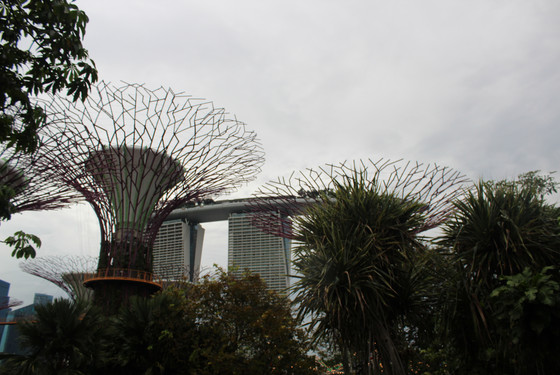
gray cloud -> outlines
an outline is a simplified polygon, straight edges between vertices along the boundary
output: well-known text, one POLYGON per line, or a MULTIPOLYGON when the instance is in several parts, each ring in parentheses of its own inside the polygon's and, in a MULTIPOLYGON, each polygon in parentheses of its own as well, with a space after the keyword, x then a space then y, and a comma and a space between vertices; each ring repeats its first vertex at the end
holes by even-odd
MULTIPOLYGON (((205 97, 224 107, 258 133, 267 154, 267 162, 258 181, 243 189, 238 195, 250 194, 261 183, 294 170, 356 158, 402 158, 444 164, 464 172, 474 179, 511 177, 529 170, 558 170, 558 150, 560 106, 560 3, 554 0, 527 1, 449 0, 406 1, 322 0, 295 1, 215 0, 119 1, 77 1, 90 17, 86 39, 86 44, 100 71, 101 79, 114 81, 142 82, 154 87, 162 85, 200 97, 205 97)), ((64 224, 42 232, 46 219, 36 223, 27 213, 10 225, 15 227, 29 221, 31 229, 49 239, 43 252, 75 252, 81 236, 69 236, 65 225, 81 218, 61 210, 64 224), (50 242, 51 234, 59 240, 50 242)), ((218 259, 225 265, 225 243, 215 238, 207 248, 209 266, 218 259)), ((8 260, 0 272, 14 272, 8 260)), ((1 227, 2 233, 9 233, 7 224, 1 227)), ((89 217, 87 227, 97 225, 89 217)))

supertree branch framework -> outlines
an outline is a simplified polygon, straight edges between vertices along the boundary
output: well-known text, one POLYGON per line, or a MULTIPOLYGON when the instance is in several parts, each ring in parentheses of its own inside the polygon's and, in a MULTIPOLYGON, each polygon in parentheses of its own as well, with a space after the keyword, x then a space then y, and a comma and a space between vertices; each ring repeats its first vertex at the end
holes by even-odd
POLYGON ((23 304, 23 301, 18 300, 11 297, 5 296, 1 297, 0 298, 0 311, 2 310, 11 309, 11 308, 19 306, 23 304))
POLYGON ((75 301, 91 301, 94 292, 84 286, 84 279, 86 275, 93 274, 96 270, 98 261, 98 257, 78 256, 51 256, 49 257, 40 257, 20 262, 19 266, 24 272, 44 279, 54 284, 66 292, 69 297, 75 301))
POLYGON ((78 191, 93 208, 99 220, 101 232, 101 247, 98 271, 115 276, 118 269, 122 277, 142 278, 152 272, 152 246, 161 223, 171 211, 187 202, 194 202, 232 191, 242 184, 253 179, 259 171, 264 159, 262 149, 254 133, 246 130, 245 125, 227 114, 224 109, 214 107, 210 102, 162 88, 152 91, 142 85, 128 84, 117 87, 102 82, 93 89, 86 101, 74 103, 62 97, 54 97, 46 106, 51 131, 42 139, 48 151, 46 160, 57 181, 78 191))
POLYGON ((463 193, 463 183, 467 182, 465 176, 449 168, 431 164, 425 165, 417 162, 393 161, 385 159, 373 160, 369 159, 337 164, 329 164, 318 168, 294 172, 287 178, 281 177, 260 187, 253 202, 253 224, 265 232, 287 238, 296 239, 292 217, 305 214, 306 208, 334 198, 332 193, 338 184, 350 183, 359 177, 368 183, 367 188, 374 188, 381 194, 389 194, 400 199, 421 202, 425 207, 424 215, 426 219, 417 230, 421 232, 437 227, 450 215, 453 209, 453 201, 463 193))
POLYGON ((0 186, 2 199, 6 200, 5 204, 9 211, 1 213, 3 219, 9 219, 11 214, 29 211, 48 210, 59 209, 83 199, 72 187, 58 185, 56 181, 50 177, 50 169, 44 167, 44 163, 41 162, 42 154, 40 149, 31 154, 26 154, 19 152, 3 143, 0 147, 0 186))

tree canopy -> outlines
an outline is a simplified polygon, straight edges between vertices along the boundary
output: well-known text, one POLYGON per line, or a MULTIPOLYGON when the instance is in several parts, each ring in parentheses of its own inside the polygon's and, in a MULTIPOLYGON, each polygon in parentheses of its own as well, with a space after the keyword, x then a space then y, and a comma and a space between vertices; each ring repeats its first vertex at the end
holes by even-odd
MULTIPOLYGON (((12 153, 32 153, 37 149, 39 129, 47 123, 46 114, 36 100, 37 96, 43 93, 56 94, 64 90, 75 100, 85 100, 92 84, 98 80, 98 72, 82 43, 89 19, 86 14, 75 5, 73 0, 1 0, 0 5, 0 140, 3 149, 12 149, 12 153)), ((8 238, 3 242, 14 247, 13 255, 26 258, 35 256, 35 250, 26 236, 35 237, 18 231, 14 236, 8 238)), ((0 219, 8 221, 15 208, 12 201, 16 193, 13 187, 0 183, 0 219)), ((30 238, 39 246, 35 238, 30 238)))
POLYGON ((310 346, 305 334, 292 314, 288 299, 268 289, 260 276, 248 273, 238 277, 219 269, 212 275, 204 276, 200 283, 167 288, 150 298, 134 297, 113 316, 107 317, 94 308, 88 307, 79 301, 56 300, 51 304, 38 307, 36 319, 21 325, 22 343, 25 355, 1 355, 7 361, 0 365, 0 373, 37 374, 50 373, 113 374, 198 374, 315 374, 315 361, 308 353, 310 346))
POLYGON ((72 1, 62 0, 3 0, 0 4, 0 39, 0 142, 7 142, 19 151, 32 152, 37 146, 37 131, 46 121, 45 112, 33 101, 33 96, 46 92, 55 94, 63 90, 75 100, 86 98, 91 84, 97 80, 97 72, 94 62, 89 59, 88 53, 82 44, 88 18, 72 1))
POLYGON ((556 190, 556 183, 551 175, 529 172, 514 180, 484 181, 465 187, 464 194, 458 195, 439 224, 441 230, 436 237, 420 236, 427 220, 427 202, 387 189, 385 181, 365 178, 363 173, 346 174, 343 179, 328 179, 330 190, 316 189, 315 202, 294 218, 294 230, 290 234, 297 242, 294 265, 300 279, 293 288, 300 313, 311 317, 317 338, 327 338, 339 347, 343 361, 355 365, 344 368, 347 373, 370 374, 405 374, 409 373, 454 374, 545 374, 559 372, 560 363, 553 353, 558 351, 559 333, 560 274, 558 267, 560 251, 560 209, 548 199, 556 190))
POLYGON ((438 226, 449 216, 452 199, 460 195, 463 176, 458 172, 435 165, 379 159, 363 161, 347 162, 292 174, 288 179, 279 179, 264 186, 259 192, 266 198, 256 203, 257 212, 263 212, 256 220, 257 224, 270 232, 295 239, 294 260, 295 275, 299 278, 293 289, 300 316, 309 317, 317 340, 327 338, 341 350, 346 373, 350 372, 352 364, 360 374, 380 373, 389 374, 404 374, 407 370, 410 356, 400 349, 410 347, 410 342, 419 340, 424 318, 429 315, 432 301, 423 292, 430 294, 430 257, 423 233, 438 226), (284 210, 279 220, 268 212, 275 208, 266 202, 279 203, 280 210, 284 210), (293 226, 286 220, 282 221, 284 216, 292 218, 293 226))
POLYGON ((306 374, 313 373, 314 361, 306 354, 310 348, 303 331, 298 326, 298 321, 292 317, 290 302, 287 298, 269 289, 261 278, 257 274, 246 273, 240 277, 218 269, 215 275, 203 277, 200 283, 192 285, 187 291, 189 306, 197 322, 197 344, 193 354, 200 366, 199 374, 306 374))
POLYGON ((21 322, 16 326, 21 335, 21 346, 26 349, 26 355, 11 355, 3 354, 4 361, 0 367, 0 374, 19 374, 23 375, 38 374, 95 374, 104 357, 104 348, 103 344, 106 333, 102 315, 95 309, 84 304, 62 299, 58 299, 50 304, 36 306, 36 316, 33 321, 21 322))
MULTIPOLYGON (((349 374, 414 374, 541 375, 558 373, 560 366, 560 276, 558 265, 559 209, 546 200, 553 189, 541 189, 543 181, 555 182, 544 176, 510 181, 480 182, 455 201, 456 209, 434 241, 419 234, 427 213, 420 201, 390 194, 381 185, 369 184, 358 175, 313 197, 321 201, 296 220, 297 228, 291 235, 301 241, 296 249, 295 266, 302 280, 295 286, 297 307, 303 315, 310 313, 318 339, 326 339, 325 347, 339 349, 329 357, 346 362, 345 371, 349 374)), ((36 324, 25 324, 23 330, 30 353, 22 357, 11 357, 1 368, 10 373, 40 373, 37 366, 83 372, 158 374, 307 374, 316 372, 314 360, 307 355, 311 347, 293 314, 288 299, 269 290, 259 276, 248 273, 240 277, 219 269, 212 275, 203 276, 199 283, 167 288, 150 299, 134 298, 113 317, 103 318, 93 310, 84 310, 57 302, 39 315, 36 324), (96 365, 83 369, 94 357, 96 365), (101 350, 90 352, 85 346, 101 350)))
POLYGON ((443 286, 448 299, 442 306, 446 323, 443 328, 447 348, 452 350, 457 361, 457 367, 466 372, 487 374, 545 374, 559 372, 560 363, 552 353, 558 350, 558 310, 560 306, 559 274, 558 264, 560 260, 560 208, 548 202, 547 198, 556 191, 556 183, 552 176, 529 172, 514 180, 494 181, 481 181, 470 190, 462 200, 457 201, 455 215, 443 226, 443 234, 438 242, 451 258, 454 273, 443 286))
POLYGON ((361 366, 369 366, 370 353, 377 349, 383 359, 385 370, 390 374, 404 372, 402 360, 397 351, 396 344, 397 339, 391 329, 392 324, 403 312, 400 307, 410 302, 405 285, 410 283, 411 261, 417 258, 424 248, 421 239, 417 234, 426 219, 423 203, 412 200, 404 200, 393 194, 386 192, 376 184, 369 185, 360 175, 356 175, 346 184, 337 184, 333 198, 325 197, 297 220, 297 239, 301 244, 296 249, 295 270, 301 277, 295 287, 297 294, 296 300, 302 313, 312 313, 318 325, 318 332, 330 334, 348 354, 356 353, 361 366))

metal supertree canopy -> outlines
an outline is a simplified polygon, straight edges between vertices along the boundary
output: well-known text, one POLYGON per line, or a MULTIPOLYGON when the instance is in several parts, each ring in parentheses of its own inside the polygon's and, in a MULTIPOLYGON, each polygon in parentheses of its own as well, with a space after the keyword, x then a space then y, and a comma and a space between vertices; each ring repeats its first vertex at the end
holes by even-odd
POLYGON ((425 204, 425 220, 419 230, 424 231, 434 228, 443 222, 452 211, 453 201, 463 193, 462 184, 467 181, 463 175, 449 168, 431 164, 425 165, 420 163, 383 159, 373 160, 369 159, 335 164, 330 164, 317 168, 294 172, 287 178, 281 177, 262 186, 256 193, 258 199, 252 200, 254 225, 268 233, 288 238, 295 238, 292 217, 306 214, 306 208, 334 199, 332 193, 338 184, 348 184, 357 180, 358 176, 368 182, 368 188, 374 188, 381 194, 389 194, 404 200, 414 200, 425 204))
POLYGON ((99 220, 101 231, 101 245, 99 271, 109 270, 112 276, 116 270, 124 270, 125 277, 144 277, 138 273, 131 275, 130 271, 152 272, 151 249, 161 223, 172 210, 187 202, 211 198, 234 190, 242 184, 253 179, 259 171, 264 160, 263 153, 254 133, 246 130, 244 125, 221 108, 215 108, 210 102, 162 88, 150 90, 142 85, 126 84, 118 87, 102 82, 94 88, 85 102, 73 102, 62 97, 54 97, 45 107, 50 122, 42 141, 47 147, 43 166, 54 172, 56 181, 77 191, 91 204, 99 220))
POLYGON ((40 257, 20 262, 19 266, 24 272, 44 279, 54 284, 66 292, 72 300, 89 301, 92 299, 93 291, 84 286, 84 277, 88 274, 94 273, 97 266, 97 258, 84 256, 52 256, 50 257, 40 257))
POLYGON ((55 179, 50 178, 50 169, 45 169, 40 159, 42 158, 41 149, 41 145, 39 145, 39 150, 31 154, 25 154, 17 151, 3 143, 0 147, 0 186, 10 189, 12 191, 3 193, 10 195, 11 213, 18 213, 26 211, 33 211, 58 209, 80 200, 81 196, 75 190, 70 187, 57 184, 55 179))
POLYGON ((2 296, 4 297, 0 297, 0 310, 11 309, 11 308, 19 306, 23 304, 23 301, 18 300, 7 296, 2 296))

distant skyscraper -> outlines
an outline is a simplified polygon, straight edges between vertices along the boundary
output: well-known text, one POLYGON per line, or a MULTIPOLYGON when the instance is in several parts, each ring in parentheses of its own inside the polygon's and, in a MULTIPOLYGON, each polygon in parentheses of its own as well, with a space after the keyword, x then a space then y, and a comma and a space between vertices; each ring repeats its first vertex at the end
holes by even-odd
POLYGON ((170 279, 173 279, 187 275, 191 281, 196 280, 200 270, 200 266, 204 232, 204 228, 199 224, 190 224, 182 220, 173 220, 164 222, 160 228, 154 244, 153 252, 154 264, 154 274, 170 279))
POLYGON ((10 283, 6 282, 7 281, 0 280, 0 297, 8 297, 9 289, 10 287, 10 283))
MULTIPOLYGON (((8 296, 10 285, 11 284, 5 281, 1 280, 0 281, 0 299, 3 303, 5 301, 7 307, 8 303, 8 296)), ((6 321, 8 314, 11 310, 12 309, 7 308, 5 309, 0 310, 0 321, 6 321)), ((0 343, 1 343, 4 330, 5 325, 0 325, 0 343)))
MULTIPOLYGON (((8 312, 7 321, 12 321, 32 317, 35 313, 35 308, 36 306, 52 302, 53 296, 45 294, 37 293, 34 296, 34 303, 30 305, 8 312)), ((12 325, 4 326, 4 333, 0 345, 0 352, 3 352, 15 354, 23 354, 23 352, 19 346, 18 342, 19 338, 19 333, 16 326, 12 325)))
POLYGON ((54 296, 45 294, 39 293, 35 293, 34 296, 33 306, 43 305, 44 304, 50 303, 53 301, 53 297, 54 296))
POLYGON ((241 274, 246 269, 259 274, 271 289, 278 291, 284 291, 289 285, 290 264, 291 258, 290 254, 291 248, 289 240, 269 234, 263 232, 259 229, 252 225, 250 213, 231 213, 229 219, 228 268, 236 273, 241 274))
MULTIPOLYGON (((265 233, 252 225, 250 199, 237 199, 217 202, 212 201, 183 207, 175 210, 168 216, 168 220, 163 223, 156 238, 153 251, 154 273, 159 276, 172 278, 184 275, 185 270, 192 271, 189 279, 194 280, 200 271, 200 267, 204 230, 199 223, 223 221, 229 220, 228 269, 240 274, 246 269, 259 274, 271 289, 283 292, 289 285, 289 280, 291 256, 291 245, 290 240, 265 233)), ((270 211, 275 211, 272 205, 270 211)))

